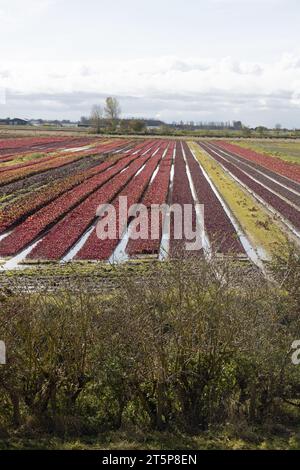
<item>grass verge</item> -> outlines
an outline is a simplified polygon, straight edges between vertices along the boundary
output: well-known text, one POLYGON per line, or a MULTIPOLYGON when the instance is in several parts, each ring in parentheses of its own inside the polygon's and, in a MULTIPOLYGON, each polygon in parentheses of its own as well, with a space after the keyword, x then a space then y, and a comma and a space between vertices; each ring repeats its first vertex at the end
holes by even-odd
POLYGON ((125 431, 119 431, 102 434, 93 437, 67 438, 60 438, 49 435, 41 438, 23 438, 17 437, 0 440, 0 450, 149 450, 253 450, 300 450, 300 436, 299 429, 287 430, 278 434, 258 428, 248 428, 237 433, 235 428, 229 425, 221 430, 212 430, 203 432, 193 436, 187 434, 166 432, 154 432, 146 434, 139 430, 131 432, 125 431))

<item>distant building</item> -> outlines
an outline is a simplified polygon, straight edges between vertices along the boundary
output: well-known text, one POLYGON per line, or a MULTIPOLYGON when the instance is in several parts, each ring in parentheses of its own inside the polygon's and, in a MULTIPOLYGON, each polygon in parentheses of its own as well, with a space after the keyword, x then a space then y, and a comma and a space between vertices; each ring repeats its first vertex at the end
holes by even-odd
POLYGON ((68 120, 61 120, 63 121, 57 120, 50 120, 36 119, 32 119, 31 121, 30 119, 30 124, 34 126, 42 126, 61 127, 71 128, 77 126, 77 122, 75 122, 68 120))
POLYGON ((31 125, 30 121, 24 119, 18 118, 7 118, 5 119, 0 119, 0 125, 4 125, 19 126, 31 125))
POLYGON ((87 128, 92 126, 90 125, 92 125, 90 121, 88 121, 80 122, 82 121, 78 122, 77 126, 79 127, 83 127, 87 128))
POLYGON ((6 119, 0 119, 0 125, 9 125, 9 123, 10 119, 8 118, 6 119))
POLYGON ((30 125, 30 122, 27 120, 19 118, 12 118, 14 119, 10 119, 9 125, 17 126, 21 126, 30 125))
POLYGON ((147 129, 149 130, 153 130, 157 129, 166 124, 162 121, 153 119, 145 119, 144 121, 147 129))
POLYGON ((43 124, 43 120, 41 119, 32 119, 31 121, 30 119, 30 124, 34 126, 41 126, 43 124))
POLYGON ((79 123, 68 120, 62 120, 60 123, 60 124, 62 127, 71 128, 77 126, 78 124, 79 123))

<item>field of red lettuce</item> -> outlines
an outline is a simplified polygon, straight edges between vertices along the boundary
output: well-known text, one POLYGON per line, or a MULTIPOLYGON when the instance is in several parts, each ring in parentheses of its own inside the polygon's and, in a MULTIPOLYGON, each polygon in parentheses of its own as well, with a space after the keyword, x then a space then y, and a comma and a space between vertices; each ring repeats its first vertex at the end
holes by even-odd
MULTIPOLYGON (((0 257, 4 260, 16 257, 24 264, 31 262, 58 261, 74 252, 70 259, 79 260, 107 260, 113 257, 121 240, 120 232, 114 239, 99 240, 96 227, 100 219, 97 213, 98 205, 110 203, 116 211, 118 223, 119 196, 126 196, 128 207, 133 204, 141 203, 146 206, 148 222, 148 237, 144 239, 133 239, 130 234, 130 228, 134 218, 128 217, 122 230, 128 238, 123 252, 128 257, 159 255, 164 221, 164 215, 160 213, 157 239, 151 239, 151 210, 152 205, 176 204, 183 210, 188 203, 191 207, 192 227, 194 231, 199 214, 195 209, 196 202, 204 205, 205 234, 210 246, 220 255, 247 255, 231 220, 208 180, 186 142, 167 139, 139 139, 80 137, 37 138, 5 139, 0 141, 0 257)), ((271 167, 265 156, 252 153, 223 141, 219 142, 203 142, 199 145, 214 159, 220 163, 296 228, 300 229, 298 184, 296 171, 293 179, 286 178, 291 166, 281 161, 271 167)), ((184 256, 204 256, 204 251, 199 248, 190 252, 186 252, 186 234, 182 225, 183 238, 177 240, 174 233, 174 214, 171 214, 168 255, 172 257, 184 256)))

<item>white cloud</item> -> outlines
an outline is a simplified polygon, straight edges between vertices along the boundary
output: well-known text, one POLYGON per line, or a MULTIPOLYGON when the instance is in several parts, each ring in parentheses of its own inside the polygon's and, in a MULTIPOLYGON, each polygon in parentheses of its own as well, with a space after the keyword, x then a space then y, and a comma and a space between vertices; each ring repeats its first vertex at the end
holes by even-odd
POLYGON ((2 7, 0 10, 0 22, 1 26, 3 26, 9 23, 10 20, 8 15, 7 14, 2 7))
POLYGON ((8 28, 11 34, 12 34, 11 28, 14 28, 22 26, 27 26, 29 21, 31 23, 35 21, 45 14, 50 6, 53 6, 57 0, 25 0, 27 1, 19 0, 1 0, 0 13, 0 22, 2 31, 8 28))
POLYGON ((300 126, 300 121, 293 112, 300 108, 300 75, 299 56, 285 55, 270 63, 239 61, 226 57, 221 60, 204 60, 197 58, 183 58, 171 56, 149 59, 114 61, 40 62, 3 62, 0 67, 0 86, 8 88, 7 111, 0 107, 0 114, 8 115, 9 109, 30 116, 38 112, 45 116, 55 112, 62 118, 66 112, 68 116, 77 117, 83 113, 88 113, 93 100, 108 94, 119 96, 122 102, 122 108, 126 114, 149 115, 159 115, 166 120, 183 119, 240 118, 246 120, 260 119, 268 120, 269 125, 277 113, 277 121, 288 110, 291 110, 288 125, 300 126))
POLYGON ((282 3, 282 0, 210 0, 215 4, 222 4, 226 5, 231 4, 236 4, 240 6, 244 4, 247 5, 257 3, 261 4, 259 5, 266 4, 277 4, 282 3))

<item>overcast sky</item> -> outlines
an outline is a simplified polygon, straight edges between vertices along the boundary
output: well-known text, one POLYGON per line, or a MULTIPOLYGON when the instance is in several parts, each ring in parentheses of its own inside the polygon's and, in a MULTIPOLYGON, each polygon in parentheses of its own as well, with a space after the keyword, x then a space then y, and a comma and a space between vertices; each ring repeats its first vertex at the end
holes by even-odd
POLYGON ((156 117, 167 121, 192 120, 240 120, 249 125, 274 125, 278 123, 291 127, 300 127, 300 0, 59 0, 0 0, 0 118, 9 116, 76 119, 89 114, 92 104, 102 102, 105 96, 113 95, 119 98, 124 116, 156 117))

